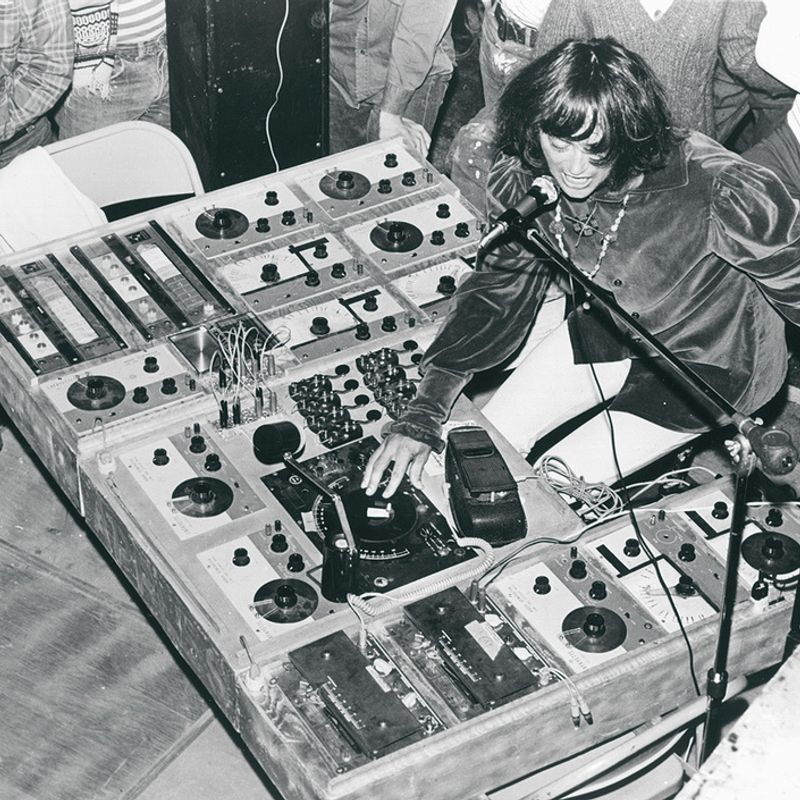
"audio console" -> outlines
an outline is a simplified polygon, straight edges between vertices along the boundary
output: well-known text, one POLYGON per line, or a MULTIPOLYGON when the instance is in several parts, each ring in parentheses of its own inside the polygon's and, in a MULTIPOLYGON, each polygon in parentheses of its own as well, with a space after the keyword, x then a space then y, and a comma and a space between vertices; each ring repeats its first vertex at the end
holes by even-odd
MULTIPOLYGON (((510 470, 524 514, 525 538, 497 548, 463 539, 449 509, 443 457, 431 457, 418 487, 405 480, 393 498, 367 497, 359 487, 364 467, 387 426, 416 394, 420 361, 464 276, 475 268, 481 221, 449 180, 394 141, 373 144, 116 222, 6 259, 0 271, 0 397, 13 419, 285 797, 306 800, 466 800, 622 733, 691 699, 693 693, 682 626, 692 643, 698 676, 711 664, 724 580, 731 498, 725 485, 702 487, 642 511, 581 533, 581 522, 465 398, 456 403, 450 426, 484 426, 510 470)), ((730 661, 732 675, 759 669, 779 660, 800 566, 800 518, 794 510, 766 506, 751 509, 741 564, 730 661)))

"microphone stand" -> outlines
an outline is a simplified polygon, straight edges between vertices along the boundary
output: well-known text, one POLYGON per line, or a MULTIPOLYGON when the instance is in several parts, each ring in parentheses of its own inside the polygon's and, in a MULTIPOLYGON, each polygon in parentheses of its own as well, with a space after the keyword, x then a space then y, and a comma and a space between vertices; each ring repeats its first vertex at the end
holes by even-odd
MULTIPOLYGON (((570 259, 566 258, 533 227, 531 222, 521 221, 511 228, 523 232, 526 238, 550 260, 658 353, 690 387, 711 402, 737 429, 738 454, 733 456, 736 466, 735 491, 728 547, 725 581, 715 658, 707 674, 706 694, 707 702, 699 764, 703 762, 709 749, 711 724, 726 693, 728 682, 727 664, 743 534, 746 518, 746 500, 749 479, 758 463, 766 473, 778 475, 788 474, 795 466, 798 454, 787 432, 777 429, 765 429, 752 418, 740 412, 688 366, 677 357, 626 311, 620 307, 607 291, 593 283, 570 259)), ((800 601, 796 599, 790 638, 795 634, 795 615, 800 628, 800 601)), ((795 592, 800 595, 800 586, 795 592)))

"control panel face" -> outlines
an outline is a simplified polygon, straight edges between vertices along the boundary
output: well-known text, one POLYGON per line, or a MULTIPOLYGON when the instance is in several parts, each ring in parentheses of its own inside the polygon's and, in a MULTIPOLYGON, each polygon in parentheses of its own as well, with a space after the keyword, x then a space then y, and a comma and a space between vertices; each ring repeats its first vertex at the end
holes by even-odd
POLYGON ((337 220, 362 211, 409 198, 414 199, 421 192, 438 186, 440 182, 435 172, 411 155, 401 146, 392 145, 392 151, 368 150, 350 153, 333 158, 334 164, 330 165, 331 158, 322 168, 313 168, 298 180, 299 187, 332 219, 337 220))
MULTIPOLYGON (((217 698, 234 710, 256 741, 275 742, 277 755, 332 780, 406 748, 418 758, 428 741, 468 740, 462 725, 507 736, 541 696, 549 718, 576 751, 588 747, 599 675, 609 680, 680 634, 704 637, 722 607, 731 509, 729 494, 718 487, 695 490, 685 505, 676 500, 581 533, 572 515, 468 402, 456 407, 451 425, 480 424, 511 458, 529 526, 524 543, 486 550, 459 537, 449 505, 442 458, 431 457, 418 485, 405 478, 391 499, 361 489, 365 468, 388 428, 417 396, 424 353, 475 267, 482 221, 449 181, 396 142, 371 145, 180 203, 55 244, 52 253, 14 256, 0 270, 0 356, 42 419, 42 452, 51 446, 63 464, 77 464, 78 499, 119 562, 217 698)), ((760 505, 749 510, 736 591, 737 626, 791 607, 800 572, 800 511, 760 505)), ((303 796, 360 800, 339 784, 329 792, 322 783, 302 787, 303 796)))
POLYGON ((171 348, 163 343, 143 351, 132 353, 43 380, 40 385, 41 391, 77 435, 101 431, 105 428, 115 427, 170 407, 177 407, 190 401, 196 411, 198 403, 209 410, 213 408, 213 400, 198 382, 192 369, 174 354, 171 348))
POLYGON ((84 289, 57 258, 50 256, 23 264, 16 271, 0 266, 0 331, 15 348, 35 375, 46 374, 93 359, 111 355, 125 349, 128 345, 84 289))
POLYGON ((320 606, 320 596, 313 584, 298 576, 306 567, 303 557, 295 551, 283 559, 279 559, 275 549, 271 550, 263 532, 240 536, 213 547, 198 554, 198 560, 239 615, 238 619, 258 641, 266 641, 277 637, 296 627, 312 623, 316 612, 330 610, 320 606))
POLYGON ((337 294, 364 277, 365 268, 358 255, 350 251, 338 236, 319 229, 300 238, 246 250, 235 259, 220 263, 219 270, 255 312, 269 311, 283 305, 309 299, 321 294, 333 292, 337 294))
POLYGON ((443 319, 450 307, 451 299, 459 285, 474 268, 475 261, 474 257, 458 257, 448 259, 393 278, 392 285, 403 295, 407 297, 433 320, 443 319))
POLYGON ((475 216, 459 199, 452 195, 444 195, 389 212, 347 228, 344 233, 384 271, 389 272, 415 262, 421 262, 461 248, 474 251, 480 237, 475 216))
POLYGON ((212 282, 179 248, 157 222, 141 228, 123 233, 106 234, 100 241, 91 241, 81 246, 70 247, 70 255, 96 282, 116 309, 144 340, 149 341, 204 322, 212 321, 233 311, 232 307, 218 291, 212 282))
POLYGON ((243 186, 216 192, 189 202, 173 216, 172 222, 179 230, 183 238, 192 242, 203 257, 211 259, 277 238, 311 226, 314 220, 313 212, 294 190, 279 180, 258 179, 243 186))
POLYGON ((284 347, 283 351, 276 351, 276 358, 282 362, 289 352, 293 361, 301 363, 316 362, 326 356, 337 358, 338 354, 381 346, 384 340, 397 338, 398 332, 413 336, 419 319, 404 299, 394 294, 389 287, 364 283, 353 286, 334 297, 294 309, 278 315, 267 314, 262 317, 264 324, 284 347))
POLYGON ((261 510, 264 504, 224 453, 221 443, 214 440, 210 431, 196 424, 185 433, 127 450, 122 457, 122 463, 150 500, 166 523, 179 538, 184 539, 214 530, 261 510))

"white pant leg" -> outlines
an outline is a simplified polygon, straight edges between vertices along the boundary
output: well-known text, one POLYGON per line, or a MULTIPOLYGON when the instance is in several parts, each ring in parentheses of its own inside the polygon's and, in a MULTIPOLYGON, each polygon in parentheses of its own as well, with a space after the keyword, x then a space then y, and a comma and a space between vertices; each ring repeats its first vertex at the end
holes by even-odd
MULTIPOLYGON (((630 369, 630 360, 584 366, 574 364, 567 325, 565 321, 538 344, 498 390, 481 411, 520 453, 526 456, 539 438, 561 424, 615 396, 623 385, 630 369), (602 388, 602 396, 598 390, 597 381, 602 388)), ((625 412, 611 412, 616 453, 623 476, 668 453, 693 438, 693 434, 670 430, 625 412)), ((607 414, 599 414, 554 446, 549 454, 561 457, 574 472, 591 482, 615 482, 618 478, 607 414)))
MULTIPOLYGON (((581 413, 616 395, 627 377, 630 367, 630 361, 596 364, 594 369, 603 391, 602 398, 589 365, 574 365, 567 323, 563 321, 530 352, 481 410, 488 419, 520 453, 526 455, 541 436, 581 413)), ((539 324, 538 318, 530 338, 535 339, 535 331, 539 324)))
POLYGON ((535 323, 531 328, 524 343, 512 360, 505 362, 492 373, 482 378, 479 386, 473 386, 469 388, 469 396, 478 408, 482 409, 496 392, 499 385, 506 381, 513 370, 527 358, 528 354, 539 345, 541 341, 545 338, 563 322, 566 304, 566 298, 563 294, 551 298, 547 298, 537 313, 535 323), (491 377, 492 383, 487 383, 487 377, 491 377))
POLYGON ((619 465, 619 473, 614 458, 611 431, 607 413, 600 413, 552 447, 546 455, 558 456, 578 475, 591 483, 614 483, 636 470, 652 462, 674 450, 697 435, 668 429, 629 413, 612 411, 610 415, 613 426, 613 440, 619 465))
POLYGON ((562 294, 546 298, 537 313, 535 323, 531 328, 524 343, 519 352, 512 361, 504 365, 504 369, 509 370, 516 369, 540 343, 564 322, 567 296, 562 294))

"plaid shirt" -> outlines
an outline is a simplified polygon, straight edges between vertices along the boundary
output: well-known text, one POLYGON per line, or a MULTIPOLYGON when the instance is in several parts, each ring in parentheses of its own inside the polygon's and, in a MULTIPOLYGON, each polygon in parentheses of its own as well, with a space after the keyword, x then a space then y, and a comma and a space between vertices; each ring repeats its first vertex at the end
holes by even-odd
POLYGON ((70 84, 74 57, 72 29, 67 0, 0 0, 0 147, 50 110, 70 84))

